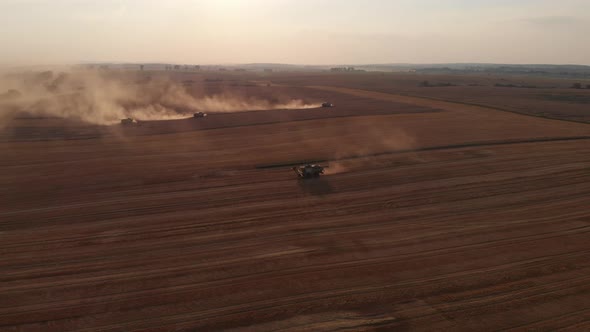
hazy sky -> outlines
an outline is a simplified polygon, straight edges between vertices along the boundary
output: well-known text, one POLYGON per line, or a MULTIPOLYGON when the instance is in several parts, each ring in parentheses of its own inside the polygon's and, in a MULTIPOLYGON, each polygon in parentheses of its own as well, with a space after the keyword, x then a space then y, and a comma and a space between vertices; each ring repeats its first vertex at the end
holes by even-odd
POLYGON ((305 64, 420 63, 463 62, 530 63, 559 63, 590 64, 590 0, 298 0, 16 0, 0 0, 0 64, 45 64, 96 61, 139 62, 163 62, 203 64, 265 62, 305 64))

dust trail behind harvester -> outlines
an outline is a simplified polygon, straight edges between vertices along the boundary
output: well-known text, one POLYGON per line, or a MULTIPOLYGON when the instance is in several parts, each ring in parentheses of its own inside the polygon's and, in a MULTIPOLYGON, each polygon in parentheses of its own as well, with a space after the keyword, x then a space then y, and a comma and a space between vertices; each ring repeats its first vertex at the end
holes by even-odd
MULTIPOLYGON (((326 174, 330 175, 384 166, 389 166, 390 161, 379 158, 379 154, 400 151, 410 150, 416 147, 416 139, 408 132, 400 128, 395 128, 381 127, 368 124, 358 123, 355 132, 355 136, 350 136, 346 135, 343 137, 349 137, 349 141, 342 141, 335 150, 332 159, 329 163, 329 168, 326 169, 326 174)), ((407 159, 414 159, 413 153, 409 153, 404 157, 407 159)))
POLYGON ((182 85, 163 78, 157 78, 136 82, 136 77, 124 77, 97 71, 73 71, 56 74, 48 70, 47 72, 33 73, 5 76, 0 81, 0 124, 20 113, 32 116, 46 116, 75 119, 90 123, 104 125, 118 123, 120 119, 129 117, 141 120, 161 120, 187 118, 197 111, 212 112, 234 112, 252 110, 291 109, 299 109, 319 107, 320 105, 304 103, 301 99, 275 103, 265 100, 239 97, 231 94, 226 94, 198 97, 190 95, 182 85))

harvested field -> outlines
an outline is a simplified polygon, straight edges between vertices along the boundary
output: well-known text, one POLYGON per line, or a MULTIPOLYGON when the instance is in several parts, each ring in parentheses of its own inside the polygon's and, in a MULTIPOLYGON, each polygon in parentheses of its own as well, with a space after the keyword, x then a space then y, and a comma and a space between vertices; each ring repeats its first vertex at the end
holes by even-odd
POLYGON ((299 75, 276 75, 275 80, 279 83, 297 86, 303 86, 311 84, 318 85, 335 86, 345 88, 361 89, 401 95, 414 96, 485 106, 497 109, 524 114, 571 121, 590 123, 590 114, 587 107, 590 102, 590 89, 571 89, 570 87, 576 80, 555 79, 528 77, 492 75, 481 76, 475 75, 422 75, 407 73, 368 73, 353 74, 333 74, 329 73, 309 74, 303 77, 299 75), (424 82, 428 82, 433 86, 425 87, 419 86, 424 82), (447 84, 450 86, 436 86, 440 84, 447 84))
MULTIPOLYGON (((234 87, 242 93, 264 97, 279 90, 289 97, 334 102, 334 109, 279 110, 212 113, 207 118, 147 122, 139 127, 102 126, 35 118, 14 119, 1 131, 0 148, 0 331, 209 331, 213 330, 252 331, 286 330, 290 331, 489 330, 590 330, 590 210, 584 208, 590 205, 590 125, 522 115, 483 107, 387 93, 360 85, 343 87, 312 80, 301 74, 296 87, 247 84, 256 78, 245 76, 234 87), (297 179, 289 166, 316 161, 329 165, 326 176, 306 181, 297 179)), ((193 76, 195 90, 218 89, 198 75, 193 76)), ((295 80, 291 73, 276 81, 295 80)))

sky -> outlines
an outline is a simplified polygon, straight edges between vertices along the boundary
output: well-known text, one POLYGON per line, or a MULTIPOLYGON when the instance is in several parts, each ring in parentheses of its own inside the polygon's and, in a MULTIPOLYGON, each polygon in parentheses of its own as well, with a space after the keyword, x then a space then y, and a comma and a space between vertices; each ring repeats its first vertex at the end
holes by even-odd
POLYGON ((285 63, 295 64, 460 63, 511 63, 590 64, 590 0, 311 0, 4 0, 0 0, 0 65, 67 64, 85 62, 159 62, 189 64, 285 63))

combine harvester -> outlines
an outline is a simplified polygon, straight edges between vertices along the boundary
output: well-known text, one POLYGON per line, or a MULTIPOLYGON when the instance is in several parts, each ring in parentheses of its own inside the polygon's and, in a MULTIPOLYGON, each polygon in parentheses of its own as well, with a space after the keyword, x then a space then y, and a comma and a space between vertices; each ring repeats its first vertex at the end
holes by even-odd
POLYGON ((126 126, 134 126, 139 124, 139 123, 136 119, 130 118, 124 118, 126 119, 121 119, 121 125, 126 126))
POLYGON ((329 102, 323 102, 322 104, 322 108, 327 108, 334 107, 334 104, 333 104, 329 102))
POLYGON ((292 168, 298 176, 300 178, 307 179, 312 178, 316 178, 325 173, 324 172, 324 171, 327 166, 323 166, 312 164, 306 164, 308 165, 294 167, 292 168))
POLYGON ((201 112, 197 112, 193 114, 193 117, 196 118, 202 118, 207 117, 207 113, 201 112))

